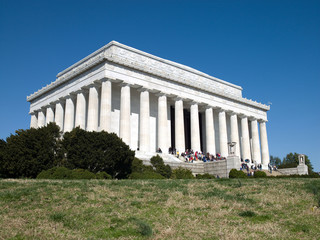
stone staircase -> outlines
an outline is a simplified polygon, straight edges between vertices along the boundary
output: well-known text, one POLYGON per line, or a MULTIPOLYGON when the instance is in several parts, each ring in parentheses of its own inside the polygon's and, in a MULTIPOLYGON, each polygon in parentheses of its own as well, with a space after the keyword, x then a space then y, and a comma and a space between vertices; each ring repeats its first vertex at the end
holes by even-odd
POLYGON ((267 175, 268 176, 278 176, 283 175, 281 172, 277 171, 272 171, 272 173, 271 173, 267 170, 261 170, 264 171, 267 175))
POLYGON ((159 155, 163 160, 165 164, 172 163, 183 163, 183 161, 182 160, 178 158, 173 155, 164 153, 144 152, 140 151, 139 151, 135 151, 135 156, 141 160, 145 161, 143 162, 149 161, 154 156, 159 155))

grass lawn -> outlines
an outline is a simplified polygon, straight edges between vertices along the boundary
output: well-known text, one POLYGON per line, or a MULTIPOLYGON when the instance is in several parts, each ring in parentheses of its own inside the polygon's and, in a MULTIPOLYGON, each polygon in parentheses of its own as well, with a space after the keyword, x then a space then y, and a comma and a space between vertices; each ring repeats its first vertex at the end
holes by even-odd
POLYGON ((2 179, 0 183, 0 239, 192 239, 320 239, 320 202, 320 179, 247 179, 243 180, 231 179, 201 180, 26 180, 8 180, 2 179))

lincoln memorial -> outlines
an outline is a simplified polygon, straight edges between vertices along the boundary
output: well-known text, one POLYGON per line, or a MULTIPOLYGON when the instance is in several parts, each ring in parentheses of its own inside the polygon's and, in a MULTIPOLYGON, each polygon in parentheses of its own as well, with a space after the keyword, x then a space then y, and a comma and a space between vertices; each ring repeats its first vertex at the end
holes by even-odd
POLYGON ((77 127, 90 131, 101 131, 114 132, 126 143, 141 156, 151 154, 155 155, 156 150, 160 148, 165 155, 170 147, 181 153, 188 149, 209 153, 214 155, 218 153, 223 157, 228 157, 228 143, 235 144, 234 155, 241 159, 262 164, 265 170, 269 162, 269 155, 266 123, 269 106, 243 97, 241 87, 206 74, 187 66, 158 57, 113 41, 58 74, 56 80, 27 97, 27 101, 30 102, 31 128, 38 128, 54 121, 60 128, 62 132, 67 132, 77 127))

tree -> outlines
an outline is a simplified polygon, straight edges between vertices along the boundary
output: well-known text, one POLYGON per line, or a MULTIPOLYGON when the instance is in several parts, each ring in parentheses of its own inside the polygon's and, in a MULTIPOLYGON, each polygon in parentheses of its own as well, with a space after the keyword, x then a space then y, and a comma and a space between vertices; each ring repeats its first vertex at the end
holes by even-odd
POLYGON ((170 166, 169 165, 165 165, 162 158, 158 155, 154 156, 149 160, 155 169, 156 172, 160 174, 166 178, 170 178, 172 173, 172 170, 170 166))
POLYGON ((53 167, 57 158, 56 154, 58 150, 59 144, 58 144, 60 135, 58 125, 51 123, 46 126, 38 129, 33 128, 26 130, 17 130, 14 135, 9 136, 6 140, 6 145, 2 141, 0 149, 2 157, 1 163, 0 174, 6 177, 28 177, 35 178, 42 170, 46 170, 53 167))
POLYGON ((104 131, 98 132, 88 132, 79 128, 75 128, 70 132, 65 133, 62 142, 62 154, 64 158, 60 164, 72 169, 79 168, 86 169, 94 173, 104 171, 111 175, 114 178, 127 178, 131 171, 131 167, 134 156, 134 151, 131 151, 127 145, 114 133, 108 133, 104 131))
POLYGON ((6 142, 4 140, 0 139, 0 178, 5 177, 5 171, 4 167, 5 165, 4 158, 4 154, 6 146, 6 142))
POLYGON ((172 171, 172 174, 171 178, 174 179, 194 179, 195 177, 193 175, 191 170, 189 169, 184 168, 180 167, 177 168, 172 171))
MULTIPOLYGON (((299 164, 299 154, 295 152, 296 153, 291 153, 287 154, 285 158, 284 157, 280 166, 279 164, 279 168, 288 168, 297 167, 299 164)), ((306 154, 305 156, 305 163, 308 167, 308 171, 310 175, 313 171, 313 167, 310 160, 306 154)))
POLYGON ((139 159, 135 157, 132 163, 132 172, 129 176, 130 179, 164 179, 165 177, 155 171, 152 166, 148 166, 143 164, 142 160, 139 159))
POLYGON ((271 155, 270 156, 270 163, 273 167, 275 164, 278 168, 281 163, 281 159, 279 157, 275 157, 271 155))

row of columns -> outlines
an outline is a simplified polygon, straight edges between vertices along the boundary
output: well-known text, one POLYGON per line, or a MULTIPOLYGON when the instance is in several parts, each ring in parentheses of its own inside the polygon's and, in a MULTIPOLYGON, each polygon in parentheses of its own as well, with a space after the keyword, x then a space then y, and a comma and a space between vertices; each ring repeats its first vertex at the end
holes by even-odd
MULTIPOLYGON (((112 94, 111 89, 112 85, 111 81, 104 79, 101 83, 100 100, 100 129, 98 129, 99 105, 99 85, 93 84, 86 87, 67 96, 39 111, 37 115, 32 114, 31 119, 31 127, 42 127, 50 122, 54 122, 65 132, 71 131, 75 127, 79 127, 88 131, 96 131, 100 130, 111 131, 111 98, 112 94), (88 101, 88 109, 85 95, 85 91, 89 92, 88 101), (65 102, 65 109, 63 105, 65 102)), ((252 147, 250 143, 248 117, 231 112, 230 117, 230 141, 236 143, 236 150, 235 154, 240 157, 240 144, 241 146, 241 157, 244 159, 252 159, 260 163, 267 164, 269 161, 269 153, 265 121, 260 122, 261 153, 259 140, 258 121, 255 119, 251 119, 252 147), (238 117, 241 117, 241 145, 240 143, 238 127, 238 117)), ((228 156, 228 143, 226 113, 223 109, 214 109, 209 106, 205 109, 206 135, 206 151, 212 154, 216 154, 215 132, 213 112, 218 110, 219 134, 219 142, 220 154, 224 157, 228 156)), ((139 149, 142 151, 151 151, 150 146, 150 95, 148 89, 140 88, 140 115, 139 149)), ((131 138, 131 128, 130 123, 131 107, 130 85, 126 84, 121 84, 120 109, 120 120, 119 137, 130 146, 131 138)), ((167 96, 164 94, 158 94, 158 126, 157 133, 158 147, 166 151, 170 147, 168 136, 167 96)), ((183 105, 183 99, 175 98, 175 147, 177 151, 181 152, 185 151, 185 133, 183 105)), ((192 102, 190 108, 191 142, 191 148, 195 151, 201 151, 200 140, 199 107, 197 102, 192 102)))

